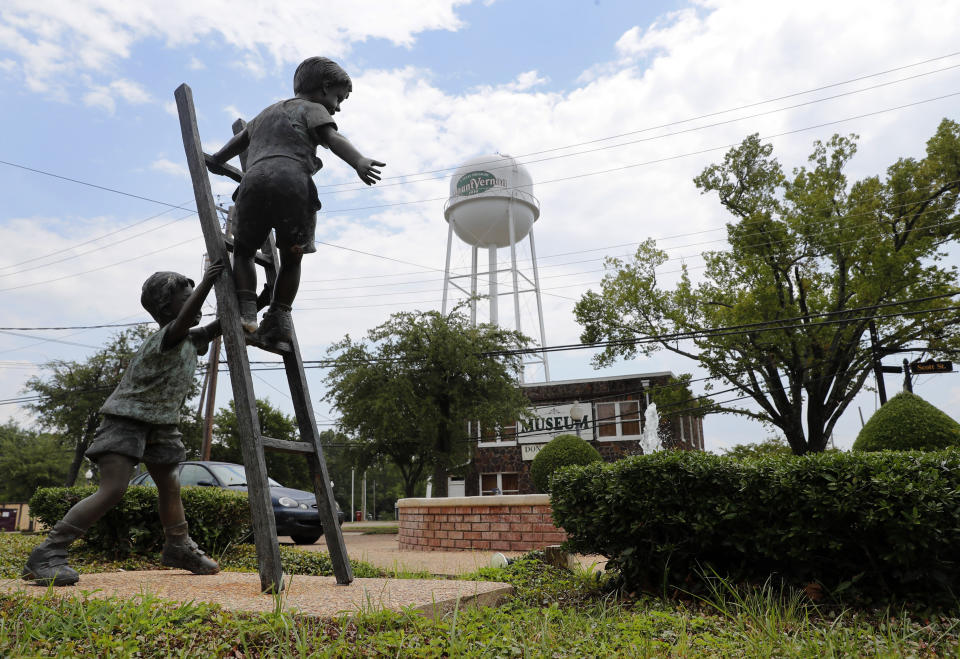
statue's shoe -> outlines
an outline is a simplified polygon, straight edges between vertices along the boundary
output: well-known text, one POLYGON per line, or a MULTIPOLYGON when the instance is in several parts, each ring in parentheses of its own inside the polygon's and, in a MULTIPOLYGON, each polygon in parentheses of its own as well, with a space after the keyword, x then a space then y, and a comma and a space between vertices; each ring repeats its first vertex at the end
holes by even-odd
POLYGON ((166 566, 185 569, 195 574, 208 575, 216 574, 220 571, 218 563, 205 555, 193 540, 187 537, 185 542, 177 544, 166 543, 162 549, 161 563, 166 566))

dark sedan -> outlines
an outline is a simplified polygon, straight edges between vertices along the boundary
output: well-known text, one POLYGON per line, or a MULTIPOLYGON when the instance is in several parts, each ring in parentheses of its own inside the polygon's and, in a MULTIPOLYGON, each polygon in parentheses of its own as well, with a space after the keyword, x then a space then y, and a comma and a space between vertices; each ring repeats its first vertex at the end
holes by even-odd
MULTIPOLYGON (((324 532, 318 512, 314 493, 285 487, 268 478, 278 535, 290 536, 296 544, 314 544, 324 532)), ((244 467, 238 464, 208 461, 188 461, 180 464, 179 475, 181 486, 196 486, 215 487, 243 491, 247 490, 244 467)), ((143 473, 131 480, 131 485, 153 486, 155 484, 149 473, 143 473)), ((337 512, 339 524, 343 524, 345 516, 337 504, 337 512)))

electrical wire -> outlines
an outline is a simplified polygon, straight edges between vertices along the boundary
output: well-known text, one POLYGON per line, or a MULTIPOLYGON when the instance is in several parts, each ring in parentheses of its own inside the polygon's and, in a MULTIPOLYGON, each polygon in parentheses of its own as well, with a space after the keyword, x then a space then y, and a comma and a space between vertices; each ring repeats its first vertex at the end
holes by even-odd
MULTIPOLYGON (((699 115, 658 125, 651 126, 593 140, 526 153, 515 157, 520 158, 543 154, 565 149, 578 147, 669 127, 762 105, 840 86, 949 58, 960 55, 959 51, 910 64, 856 77, 850 79, 805 90, 791 93, 722 110, 699 115)), ((388 180, 454 171, 458 165, 439 169, 384 177, 383 180, 388 180)), ((351 185, 356 185, 352 182, 347 183, 333 184, 317 186, 321 189, 351 185)), ((475 163, 478 166, 500 163, 499 159, 486 162, 475 163)))

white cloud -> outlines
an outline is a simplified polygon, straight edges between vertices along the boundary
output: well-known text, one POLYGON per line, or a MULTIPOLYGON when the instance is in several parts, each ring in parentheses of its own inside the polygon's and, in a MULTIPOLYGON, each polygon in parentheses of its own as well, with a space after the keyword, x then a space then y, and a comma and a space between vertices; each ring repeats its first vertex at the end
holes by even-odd
POLYGON ((188 67, 191 70, 202 70, 206 68, 205 64, 201 60, 196 57, 191 57, 188 67))
POLYGON ((518 75, 513 82, 507 84, 505 88, 512 91, 521 92, 530 90, 534 87, 542 85, 548 82, 548 78, 540 76, 536 70, 531 70, 518 75))
POLYGON ((165 158, 160 158, 151 163, 150 169, 156 171, 173 176, 184 177, 190 176, 187 168, 184 164, 171 161, 165 158))
POLYGON ((639 26, 635 26, 623 34, 615 45, 616 50, 623 55, 630 56, 644 55, 657 50, 664 50, 668 51, 695 38, 703 28, 703 24, 694 9, 684 9, 667 15, 664 20, 655 22, 645 30, 641 30, 639 26))
MULTIPOLYGON (((960 75, 954 71, 806 107, 667 137, 662 135, 908 75, 958 61, 950 60, 798 99, 660 128, 655 127, 953 52, 960 8, 958 3, 827 2, 783 3, 757 2, 711 2, 674 14, 650 26, 625 27, 611 62, 583 62, 589 73, 574 89, 548 89, 539 71, 515 72, 513 82, 455 93, 444 88, 431 71, 411 66, 360 71, 354 78, 354 91, 337 118, 340 128, 364 154, 387 161, 386 177, 451 167, 474 155, 499 151, 526 156, 543 213, 535 228, 542 270, 548 343, 576 343, 580 330, 572 318, 572 300, 600 281, 601 256, 629 254, 633 244, 651 236, 674 257, 664 269, 675 270, 682 256, 697 276, 700 251, 721 247, 722 228, 727 219, 714 195, 700 196, 691 179, 749 133, 778 134, 956 90, 960 75)), ((306 354, 320 356, 326 345, 348 332, 357 337, 399 308, 439 306, 446 233, 442 210, 449 182, 444 173, 431 180, 363 189, 351 169, 323 150, 325 166, 316 179, 325 211, 319 216, 318 239, 421 265, 425 269, 329 247, 303 261, 304 281, 295 314, 306 354), (348 213, 342 209, 425 200, 437 201, 348 213), (356 184, 352 191, 324 187, 345 182, 356 184)), ((108 9, 116 30, 127 34, 102 47, 90 29, 70 32, 65 23, 48 17, 47 3, 17 3, 0 8, 0 40, 28 72, 27 83, 53 94, 62 84, 61 74, 82 67, 57 50, 83 43, 102 53, 82 66, 102 68, 109 80, 111 66, 137 38, 164 38, 174 48, 216 36, 239 50, 255 68, 317 52, 342 53, 364 38, 382 37, 406 45, 423 29, 456 29, 455 3, 423 4, 416 16, 393 16, 397 25, 346 20, 354 5, 334 6, 326 22, 262 15, 259 9, 232 11, 224 3, 172 3, 177 10, 157 15, 152 2, 130 3, 108 9)), ((862 135, 860 151, 851 168, 851 179, 881 172, 898 157, 919 155, 940 118, 956 110, 948 101, 777 138, 774 150, 787 169, 804 163, 813 139, 855 131, 862 135)), ((202 243, 198 242, 118 269, 115 274, 78 277, 54 288, 35 287, 5 308, 55 309, 65 318, 114 317, 137 310, 129 281, 140 281, 148 268, 195 270, 202 243), (131 300, 117 310, 105 302, 85 311, 83 292, 93 286, 107 300, 131 300)), ((26 220, 8 233, 18 244, 66 246, 83 238, 46 223, 34 233, 26 220)), ((107 109, 137 99, 137 92, 100 82, 87 101, 107 109)), ((694 364, 659 355, 642 362, 620 363, 607 372, 694 369, 694 364)), ((736 443, 739 425, 707 419, 708 447, 736 443)), ((585 376, 587 354, 551 359, 554 378, 585 376)), ((205 150, 213 151, 229 137, 229 124, 220 121, 218 129, 203 132, 205 150)), ((855 411, 837 433, 837 445, 849 446, 859 425, 855 411)), ((152 167, 183 176, 182 165, 160 158, 152 167)), ((235 186, 227 179, 214 179, 214 192, 229 196, 235 186)), ((469 248, 455 247, 454 266, 469 266, 469 248)), ((63 265, 52 272, 66 276, 77 271, 63 265)), ((759 441, 767 432, 759 428, 747 441, 759 441)), ((234 98, 207 104, 213 112, 234 98)), ((232 116, 254 114, 226 106, 232 116)))
POLYGON ((100 85, 90 84, 90 90, 83 97, 84 104, 91 107, 101 107, 112 115, 116 108, 116 100, 120 99, 131 104, 144 104, 152 101, 151 97, 141 85, 133 81, 118 78, 107 85, 100 85))
POLYGON ((235 106, 233 105, 228 105, 223 108, 224 113, 226 113, 230 118, 234 120, 239 117, 243 117, 244 113, 235 106))
MULTIPOLYGON (((467 0, 402 0, 378 5, 375 11, 362 4, 344 0, 318 3, 313 0, 292 0, 282 3, 216 0, 197 2, 190 0, 98 0, 94 2, 7 0, 0 8, 0 50, 12 54, 22 63, 25 82, 30 90, 50 93, 61 97, 79 74, 107 74, 119 61, 129 57, 134 44, 145 39, 160 39, 173 47, 213 38, 244 53, 242 64, 255 75, 264 75, 267 59, 276 64, 294 62, 319 52, 338 58, 348 54, 356 43, 377 37, 407 48, 413 44, 417 34, 427 30, 457 30, 461 25, 454 9, 467 0)), ((106 108, 111 105, 101 89, 88 102, 106 108)), ((193 57, 191 67, 203 64, 193 57)))

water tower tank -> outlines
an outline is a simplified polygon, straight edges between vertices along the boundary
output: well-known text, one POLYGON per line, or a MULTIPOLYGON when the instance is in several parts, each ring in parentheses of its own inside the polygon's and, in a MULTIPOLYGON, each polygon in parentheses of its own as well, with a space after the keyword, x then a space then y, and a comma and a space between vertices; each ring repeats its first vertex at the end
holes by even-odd
POLYGON ((448 223, 452 222, 454 230, 460 239, 470 245, 478 247, 505 247, 511 244, 509 218, 512 210, 514 228, 513 243, 519 242, 527 236, 540 213, 539 203, 532 193, 532 179, 527 170, 512 157, 504 154, 481 155, 468 160, 456 170, 450 181, 450 196, 445 206, 444 214, 448 223))

